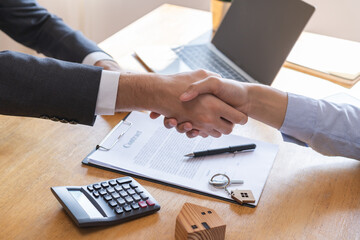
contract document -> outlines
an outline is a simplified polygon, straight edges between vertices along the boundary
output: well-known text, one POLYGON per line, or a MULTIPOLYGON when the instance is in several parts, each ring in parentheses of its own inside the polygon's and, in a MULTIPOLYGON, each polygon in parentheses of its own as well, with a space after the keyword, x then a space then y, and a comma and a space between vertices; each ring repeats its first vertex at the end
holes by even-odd
POLYGON ((222 173, 235 180, 243 180, 244 184, 232 185, 227 189, 251 190, 256 200, 255 205, 257 205, 278 150, 277 145, 254 140, 235 135, 226 135, 219 138, 206 138, 198 137, 190 139, 174 130, 164 128, 162 118, 152 120, 147 113, 137 112, 132 112, 125 121, 118 124, 99 145, 99 147, 85 159, 85 163, 119 171, 170 185, 227 200, 232 198, 222 189, 216 189, 208 183, 213 174, 222 173), (253 152, 228 153, 217 155, 194 158, 190 158, 183 156, 192 152, 252 143, 256 144, 256 148, 253 152))

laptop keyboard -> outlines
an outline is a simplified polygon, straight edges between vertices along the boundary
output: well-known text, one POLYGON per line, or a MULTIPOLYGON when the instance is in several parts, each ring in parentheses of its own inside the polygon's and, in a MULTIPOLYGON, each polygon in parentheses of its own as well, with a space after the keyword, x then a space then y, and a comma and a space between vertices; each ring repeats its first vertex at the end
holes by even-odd
POLYGON ((209 49, 208 45, 202 44, 204 45, 193 45, 183 46, 176 48, 172 49, 179 57, 183 61, 193 70, 200 69, 205 69, 220 74, 223 78, 232 79, 244 82, 249 82, 244 77, 209 49))

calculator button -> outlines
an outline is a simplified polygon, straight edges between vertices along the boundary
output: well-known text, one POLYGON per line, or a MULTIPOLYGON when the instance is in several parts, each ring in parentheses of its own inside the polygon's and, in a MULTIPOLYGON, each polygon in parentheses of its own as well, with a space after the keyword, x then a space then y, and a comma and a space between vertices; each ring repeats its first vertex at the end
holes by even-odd
POLYGON ((115 190, 119 192, 120 191, 124 189, 119 185, 118 185, 114 187, 115 190))
POLYGON ((139 188, 137 188, 135 189, 136 193, 138 193, 139 194, 144 192, 139 188))
POLYGON ((117 202, 114 200, 112 200, 107 203, 112 207, 116 207, 117 206, 117 202))
POLYGON ((125 199, 127 203, 132 203, 134 201, 132 197, 131 196, 127 196, 125 199))
POLYGON ((133 188, 137 188, 139 186, 137 185, 132 182, 131 181, 130 186, 133 188))
POLYGON ((140 195, 142 199, 147 200, 148 198, 148 196, 143 193, 140 194, 140 195))
POLYGON ((101 189, 99 192, 101 196, 102 195, 103 196, 107 194, 107 193, 105 189, 101 189))
POLYGON ((150 199, 145 202, 150 206, 151 206, 155 205, 154 201, 153 203, 150 199))
POLYGON ((99 197, 99 195, 98 191, 94 191, 93 193, 94 197, 97 197, 95 198, 99 197))
POLYGON ((93 187, 95 190, 100 190, 101 188, 102 187, 98 184, 94 184, 93 187))
POLYGON ((122 214, 124 212, 122 207, 118 207, 120 206, 117 207, 114 209, 117 214, 122 214))
POLYGON ((138 203, 134 203, 130 205, 132 206, 131 207, 135 210, 139 209, 139 207, 138 203))
POLYGON ((103 182, 102 181, 101 186, 105 188, 109 187, 109 186, 108 182, 103 182))
POLYGON ((118 198, 117 201, 119 205, 122 205, 126 203, 124 199, 122 198, 118 198))
POLYGON ((130 189, 130 185, 128 184, 124 184, 122 185, 123 189, 128 190, 126 189, 130 189))
POLYGON ((115 192, 110 195, 115 199, 120 198, 120 197, 119 193, 115 192))
POLYGON ((123 196, 123 198, 129 195, 128 194, 126 191, 121 191, 119 192, 121 196, 122 198, 123 196))
POLYGON ((135 191, 132 189, 130 189, 126 191, 129 193, 127 194, 131 195, 135 194, 135 191))
POLYGON ((113 186, 117 185, 117 182, 114 180, 110 180, 109 183, 112 187, 113 186))
POLYGON ((138 195, 136 194, 132 196, 135 201, 140 201, 141 199, 142 198, 138 195))
POLYGON ((130 212, 131 210, 131 206, 130 205, 126 205, 122 208, 127 212, 130 212))
POLYGON ((116 183, 121 184, 129 183, 133 180, 128 179, 124 179, 120 178, 115 180, 118 182, 116 183))
POLYGON ((108 187, 110 188, 107 188, 107 192, 110 193, 116 192, 114 191, 116 190, 112 187, 108 187))
POLYGON ((93 186, 89 185, 88 187, 87 185, 87 189, 91 192, 94 190, 93 186))
POLYGON ((138 202, 139 206, 142 208, 146 208, 147 206, 146 202, 145 201, 142 201, 138 202))
POLYGON ((104 196, 104 199, 107 201, 109 201, 113 198, 108 194, 104 196))

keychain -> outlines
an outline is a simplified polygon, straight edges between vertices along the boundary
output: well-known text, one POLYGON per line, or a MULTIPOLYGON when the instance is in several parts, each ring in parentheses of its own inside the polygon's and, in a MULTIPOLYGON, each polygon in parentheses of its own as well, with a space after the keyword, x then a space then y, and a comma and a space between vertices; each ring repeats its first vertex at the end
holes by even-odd
POLYGON ((224 189, 231 197, 233 199, 237 202, 241 204, 241 205, 245 203, 255 203, 255 199, 251 190, 239 190, 237 189, 230 191, 226 188, 228 187, 232 184, 241 184, 245 183, 241 180, 235 180, 231 181, 229 177, 225 174, 216 174, 209 180, 209 184, 216 188, 220 189, 224 189), (225 177, 225 180, 221 180, 215 179, 215 178, 220 176, 225 177))

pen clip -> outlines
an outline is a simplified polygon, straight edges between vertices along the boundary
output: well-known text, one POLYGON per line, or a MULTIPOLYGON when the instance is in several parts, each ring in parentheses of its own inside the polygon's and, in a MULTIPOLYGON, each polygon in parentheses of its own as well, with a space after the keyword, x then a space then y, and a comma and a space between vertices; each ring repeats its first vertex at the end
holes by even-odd
POLYGON ((245 149, 247 150, 235 151, 233 152, 233 156, 234 158, 236 154, 239 153, 249 152, 253 152, 255 150, 253 149, 245 149))
POLYGON ((256 149, 245 149, 247 150, 235 151, 234 150, 234 154, 239 153, 248 152, 252 152, 256 149))

